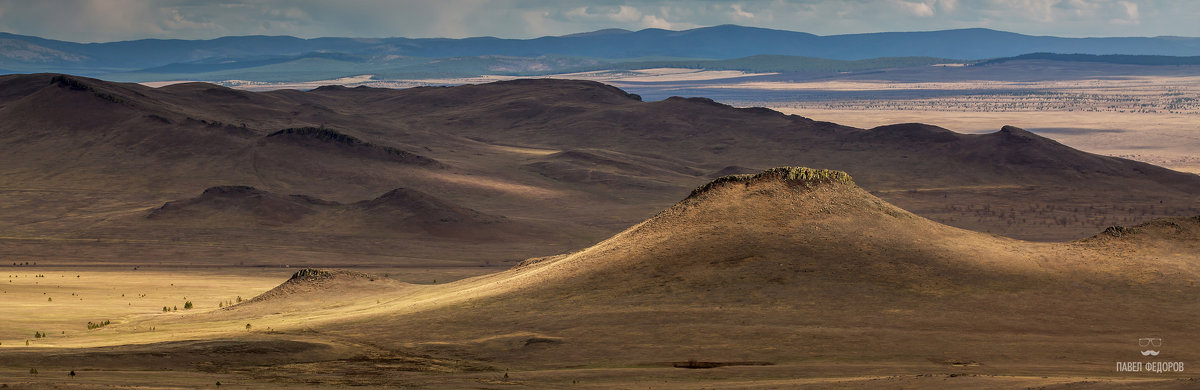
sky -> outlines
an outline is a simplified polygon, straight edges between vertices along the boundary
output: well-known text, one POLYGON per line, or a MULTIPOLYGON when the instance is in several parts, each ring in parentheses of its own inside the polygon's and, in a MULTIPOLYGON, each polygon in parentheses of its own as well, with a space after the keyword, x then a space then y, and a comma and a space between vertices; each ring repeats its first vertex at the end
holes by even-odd
POLYGON ((348 37, 452 37, 493 36, 505 38, 527 38, 592 31, 607 28, 639 29, 656 28, 676 30, 730 24, 807 32, 822 35, 892 31, 917 31, 979 27, 1029 34, 1074 37, 1101 36, 1200 36, 1200 0, 755 0, 751 1, 663 0, 618 1, 596 0, 205 0, 0 0, 0 31, 77 42, 102 42, 150 38, 208 39, 234 35, 288 35, 306 38, 327 36, 348 37))

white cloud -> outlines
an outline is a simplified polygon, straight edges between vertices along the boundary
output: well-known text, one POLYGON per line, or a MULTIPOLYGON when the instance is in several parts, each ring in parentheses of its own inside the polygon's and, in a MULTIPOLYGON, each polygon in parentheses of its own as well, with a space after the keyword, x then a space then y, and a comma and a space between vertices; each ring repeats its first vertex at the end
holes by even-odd
POLYGON ((939 0, 937 2, 938 8, 944 12, 953 12, 957 10, 958 6, 958 0, 939 0))
POLYGON ((1061 2, 1058 0, 1018 0, 1016 1, 1002 1, 1008 4, 1010 11, 1014 11, 1019 14, 1013 16, 1023 16, 1037 22, 1046 23, 1052 23, 1056 21, 1054 6, 1061 2))
POLYGON ((898 0, 896 4, 914 16, 925 18, 934 16, 935 12, 929 3, 898 0))
POLYGON ((641 22, 641 26, 647 28, 671 29, 675 29, 677 26, 669 22, 654 15, 643 15, 641 22))
POLYGON ((741 4, 732 4, 728 7, 733 11, 732 15, 736 18, 746 20, 752 20, 756 18, 756 15, 743 9, 744 6, 741 4))
POLYGON ((1134 23, 1140 22, 1140 17, 1138 4, 1128 1, 1119 1, 1118 4, 1124 8, 1126 19, 1134 23))
POLYGON ((191 20, 184 16, 179 9, 168 8, 164 9, 159 9, 158 12, 161 16, 158 20, 160 20, 159 25, 163 31, 194 30, 210 30, 219 28, 215 23, 208 21, 191 20))
POLYGON ((625 23, 643 21, 643 13, 636 8, 630 6, 622 5, 615 7, 581 7, 570 10, 565 13, 568 18, 579 21, 606 21, 620 23, 625 23))

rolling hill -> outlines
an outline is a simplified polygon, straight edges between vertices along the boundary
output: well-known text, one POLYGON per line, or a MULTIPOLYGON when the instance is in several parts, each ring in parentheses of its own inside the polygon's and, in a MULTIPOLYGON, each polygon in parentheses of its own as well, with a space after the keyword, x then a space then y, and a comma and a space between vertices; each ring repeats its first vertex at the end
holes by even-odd
MULTIPOLYGON (((412 285, 351 271, 305 270, 258 298, 226 308, 181 316, 149 317, 60 342, 83 346, 102 338, 107 344, 138 343, 103 350, 72 348, 66 360, 35 362, 44 367, 87 357, 96 362, 121 361, 124 369, 162 365, 132 358, 141 352, 183 356, 201 348, 215 348, 202 356, 237 372, 245 381, 372 385, 397 384, 455 386, 517 382, 551 387, 562 383, 620 386, 678 377, 706 383, 752 386, 981 386, 1008 387, 1013 383, 1123 386, 1129 378, 1111 378, 1113 361, 1193 361, 1196 357, 1194 319, 1200 216, 1157 220, 1115 235, 1113 230, 1083 240, 1061 243, 1032 243, 954 228, 922 218, 871 195, 843 172, 782 166, 754 174, 727 176, 698 187, 686 198, 656 215, 590 247, 571 253, 526 260, 510 270, 442 285, 412 285), (1170 340, 1169 354, 1151 359, 1140 356, 1136 339, 1148 335, 1170 340), (241 361, 244 348, 266 349, 270 367, 248 368, 241 361), (223 344, 180 347, 215 338, 223 344), (717 370, 707 374, 686 373, 682 368, 717 370)), ((1171 371, 1137 379, 1138 387, 1185 388, 1191 383, 1184 373, 1171 371)), ((7 359, 35 357, 23 351, 7 359)), ((103 363, 91 363, 98 370, 111 370, 103 363)))
MULTIPOLYGON (((0 229, 13 244, 12 253, 25 253, 36 237, 54 237, 64 245, 37 255, 41 261, 82 261, 69 254, 95 243, 128 242, 128 247, 105 246, 86 261, 135 263, 160 260, 181 242, 205 246, 215 253, 239 252, 240 261, 261 264, 277 263, 279 250, 296 254, 299 266, 361 261, 380 263, 421 261, 477 262, 555 254, 602 239, 666 206, 718 172, 744 172, 746 168, 800 164, 844 169, 873 194, 925 217, 954 226, 1018 238, 1049 240, 1076 239, 1113 225, 1133 225, 1158 217, 1197 214, 1200 177, 1128 160, 1084 153, 1015 127, 980 135, 959 134, 933 125, 908 124, 858 129, 757 108, 738 109, 701 98, 672 98, 652 103, 603 83, 562 80, 524 80, 455 87, 433 87, 402 90, 334 87, 254 93, 197 82, 155 88, 63 75, 43 74, 0 77, 0 161, 7 216, 0 229), (542 229, 505 229, 510 239, 492 241, 446 233, 379 241, 391 228, 364 235, 375 224, 365 215, 322 226, 291 223, 333 210, 307 202, 315 199, 349 206, 399 188, 430 196, 435 209, 504 217, 516 226, 537 226, 542 229), (166 203, 194 197, 206 189, 227 186, 251 186, 286 212, 261 229, 229 229, 202 218, 165 230, 143 216, 166 203), (356 252, 356 256, 331 257, 323 253, 356 252), (317 236, 295 235, 297 225, 317 236)), ((166 256, 174 262, 223 263, 219 255, 166 256)), ((419 204, 429 199, 413 194, 401 202, 419 204)))

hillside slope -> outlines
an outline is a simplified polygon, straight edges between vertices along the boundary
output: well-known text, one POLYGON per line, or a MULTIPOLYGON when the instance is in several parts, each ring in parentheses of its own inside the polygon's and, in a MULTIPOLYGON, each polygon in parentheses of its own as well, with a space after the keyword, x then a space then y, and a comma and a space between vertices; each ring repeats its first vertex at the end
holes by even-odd
MULTIPOLYGON (((566 80, 520 80, 479 85, 406 89, 324 88, 253 93, 198 82, 155 88, 63 75, 0 76, 0 183, 7 208, 0 232, 19 239, 50 236, 66 240, 62 252, 39 254, 44 261, 60 261, 90 241, 137 239, 148 247, 126 253, 99 252, 104 261, 137 262, 170 254, 177 239, 201 237, 229 250, 254 245, 270 246, 248 256, 251 262, 277 262, 273 251, 294 247, 300 257, 342 262, 304 249, 353 248, 379 261, 397 260, 396 252, 429 259, 485 261, 485 253, 505 253, 508 260, 560 253, 598 241, 668 205, 718 172, 742 172, 744 168, 800 164, 848 171, 868 191, 915 213, 954 226, 1020 238, 1059 240, 1081 238, 1112 225, 1133 225, 1158 217, 1200 214, 1200 177, 1132 161, 1084 153, 1011 126, 991 134, 965 135, 930 125, 909 124, 859 129, 758 108, 735 108, 701 98, 672 98, 652 103, 603 83, 566 80), (318 241, 292 236, 284 222, 246 236, 200 223, 179 228, 205 231, 184 236, 148 227, 137 216, 167 202, 191 197, 205 188, 241 184, 274 194, 299 194, 347 205, 403 187, 486 214, 556 232, 465 246, 365 241, 355 237, 375 224, 332 225, 318 241)), ((178 261, 214 261, 219 255, 178 261)), ((471 242, 471 235, 458 235, 458 242, 471 242)))
POLYGON ((453 351, 487 361, 531 367, 648 364, 686 361, 775 363, 868 361, 946 364, 969 361, 981 373, 1048 362, 1067 371, 1097 375, 1111 371, 1111 359, 1140 357, 1133 342, 1147 332, 1172 340, 1171 359, 1195 360, 1193 321, 1200 265, 1195 253, 1200 247, 1200 217, 1161 221, 1138 227, 1144 241, 1130 246, 1098 238, 1074 243, 1048 244, 1024 242, 952 228, 918 217, 868 194, 839 172, 780 167, 757 174, 719 179, 651 219, 584 250, 567 255, 529 260, 510 270, 399 297, 366 317, 365 324, 327 324, 335 334, 351 335, 361 326, 385 322, 399 329, 418 329, 438 323, 438 331, 398 332, 375 338, 383 344, 417 346, 431 353, 453 351))
MULTIPOLYGON (((573 253, 527 260, 511 270, 441 285, 397 285, 353 272, 302 271, 269 295, 271 304, 252 303, 184 318, 152 319, 129 326, 154 326, 185 337, 240 332, 245 319, 270 327, 280 340, 316 334, 336 340, 369 340, 372 346, 408 356, 459 360, 463 365, 513 369, 516 376, 527 370, 570 370, 581 366, 596 370, 640 368, 642 375, 664 375, 657 367, 766 365, 775 368, 737 372, 752 378, 814 369, 824 376, 858 376, 867 365, 875 376, 917 372, 949 372, 976 375, 1026 373, 1055 377, 1111 376, 1113 359, 1143 361, 1136 339, 1150 335, 1170 340, 1170 352, 1157 360, 1194 361, 1197 281, 1200 276, 1200 217, 1163 220, 1133 228, 1119 238, 1111 232, 1081 241, 1054 244, 1025 242, 945 226, 909 213, 865 192, 843 172, 784 167, 752 175, 726 176, 696 189, 692 195, 647 220, 593 246, 573 253), (323 298, 346 292, 345 301, 323 298)), ((1166 373, 1161 378, 1177 378, 1186 374, 1166 373)))

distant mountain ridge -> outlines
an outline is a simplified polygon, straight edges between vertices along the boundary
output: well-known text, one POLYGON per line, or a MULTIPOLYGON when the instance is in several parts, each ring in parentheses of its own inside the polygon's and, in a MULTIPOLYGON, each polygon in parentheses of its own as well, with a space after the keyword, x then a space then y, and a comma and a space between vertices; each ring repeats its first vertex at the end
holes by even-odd
POLYGON ((1031 53, 1017 56, 991 59, 977 63, 977 65, 991 65, 1010 61, 1035 60, 1070 62, 1085 62, 1113 64, 1159 66, 1178 65, 1200 65, 1200 56, 1172 56, 1150 55, 1123 55, 1119 54, 1109 55, 1075 54, 1043 53, 1031 53))
POLYGON ((1180 37, 1136 37, 1070 38, 1026 35, 980 28, 916 32, 891 32, 821 36, 800 32, 727 25, 678 31, 650 29, 636 31, 607 29, 584 33, 526 39, 479 37, 458 39, 438 38, 321 38, 305 39, 287 36, 235 36, 206 40, 167 40, 157 39, 83 44, 0 32, 0 68, 16 72, 66 72, 96 76, 156 68, 156 72, 193 72, 220 69, 230 63, 259 61, 269 63, 299 56, 324 61, 349 61, 400 62, 410 59, 474 58, 492 56, 523 58, 570 58, 576 67, 592 63, 685 59, 724 60, 762 55, 804 56, 836 60, 859 60, 884 57, 927 57, 972 60, 1014 56, 1038 52, 1096 54, 1200 56, 1200 38, 1180 37))

